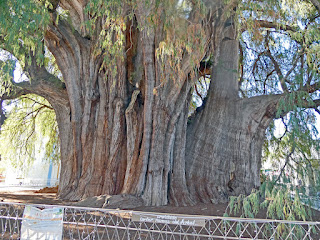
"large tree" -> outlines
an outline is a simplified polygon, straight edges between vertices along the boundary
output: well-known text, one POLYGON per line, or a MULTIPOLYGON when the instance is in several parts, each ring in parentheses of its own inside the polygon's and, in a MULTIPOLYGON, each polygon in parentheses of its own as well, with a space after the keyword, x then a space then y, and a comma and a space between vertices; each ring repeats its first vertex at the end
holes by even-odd
POLYGON ((48 100, 55 112, 59 131, 61 158, 61 171, 59 187, 59 198, 75 200, 95 195, 108 194, 112 195, 124 193, 142 197, 147 205, 161 205, 171 203, 185 205, 200 202, 226 201, 230 195, 248 194, 260 185, 261 154, 267 128, 274 118, 285 116, 288 112, 318 107, 320 103, 319 95, 318 42, 320 38, 319 28, 319 2, 274 0, 263 1, 181 0, 146 1, 136 0, 35 0, 15 1, 0 1, 0 47, 19 61, 30 81, 19 82, 2 73, 1 100, 12 99, 31 93, 41 96, 48 100), (190 115, 193 95, 200 96, 201 105, 190 115), (48 68, 46 60, 52 53, 53 64, 59 71, 55 73, 48 68), (211 86, 200 92, 199 87, 209 81, 211 86))

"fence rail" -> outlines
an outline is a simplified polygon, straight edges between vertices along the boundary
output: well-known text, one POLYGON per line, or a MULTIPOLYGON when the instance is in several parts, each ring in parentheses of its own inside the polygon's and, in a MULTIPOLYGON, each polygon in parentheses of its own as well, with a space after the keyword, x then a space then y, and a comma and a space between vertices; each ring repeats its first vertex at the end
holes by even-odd
MULTIPOLYGON (((32 205, 40 208, 61 207, 64 209, 63 229, 63 239, 99 239, 115 240, 122 239, 126 240, 131 239, 157 239, 161 240, 190 239, 251 239, 287 240, 320 239, 320 222, 283 221, 279 220, 259 219, 248 219, 206 216, 200 216, 173 214, 153 213, 134 211, 102 209, 73 207, 69 206, 38 205, 32 205)), ((0 203, 0 221, 1 239, 19 239, 21 232, 21 223, 23 219, 24 204, 8 203, 0 203)))

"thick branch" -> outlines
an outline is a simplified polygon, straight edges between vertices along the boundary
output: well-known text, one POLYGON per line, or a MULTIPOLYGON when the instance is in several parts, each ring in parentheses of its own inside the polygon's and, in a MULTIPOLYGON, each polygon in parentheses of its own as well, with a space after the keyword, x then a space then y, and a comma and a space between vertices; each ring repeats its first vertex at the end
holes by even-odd
MULTIPOLYGON (((254 22, 257 27, 268 28, 279 29, 285 31, 294 31, 294 32, 298 30, 299 28, 293 26, 280 24, 272 22, 271 22, 264 20, 255 20, 255 22, 254 22)), ((243 31, 245 30, 244 28, 243 31)))
MULTIPOLYGON (((30 82, 21 82, 17 83, 12 80, 10 86, 8 84, 6 93, 1 96, 0 97, 3 100, 14 99, 24 95, 32 93, 41 96, 45 98, 49 101, 57 101, 61 103, 66 104, 68 101, 67 93, 65 88, 65 84, 58 78, 52 74, 47 71, 44 66, 38 66, 35 54, 28 51, 25 48, 23 53, 26 59, 31 58, 31 64, 28 64, 28 60, 25 65, 24 72, 29 76, 30 82)), ((5 43, 4 39, 0 37, 0 43, 5 43)), ((9 49, 5 50, 13 54, 9 49)))
POLYGON ((43 97, 50 101, 55 100, 53 101, 58 101, 64 104, 68 101, 67 93, 66 91, 65 84, 58 78, 52 74, 47 71, 44 66, 38 66, 35 58, 32 54, 31 57, 31 64, 26 66, 24 70, 27 72, 30 78, 30 82, 23 82, 14 84, 19 88, 24 89, 29 93, 33 93, 43 97))
POLYGON ((311 4, 312 3, 319 13, 320 13, 320 2, 317 0, 310 0, 311 4))
POLYGON ((71 20, 74 28, 83 36, 87 35, 86 34, 86 31, 84 25, 85 21, 87 21, 88 20, 86 15, 84 9, 88 2, 88 0, 61 0, 60 2, 60 6, 64 9, 69 11, 71 20))
MULTIPOLYGON (((257 96, 249 98, 243 99, 244 104, 248 104, 248 106, 255 105, 259 104, 259 106, 263 106, 266 110, 266 115, 270 118, 276 118, 276 114, 278 110, 278 105, 281 99, 285 99, 283 100, 286 101, 286 99, 289 95, 289 93, 282 93, 284 94, 265 95, 257 96)), ((320 106, 320 99, 316 99, 311 102, 306 100, 304 101, 299 100, 301 101, 296 100, 295 105, 290 104, 286 104, 286 109, 281 112, 279 118, 283 117, 291 111, 294 110, 294 107, 307 108, 311 108, 315 109, 315 108, 320 106)))
POLYGON ((55 76, 51 74, 46 70, 44 66, 38 67, 35 62, 36 61, 34 57, 33 58, 31 65, 25 67, 25 72, 29 75, 30 81, 18 82, 12 81, 11 85, 7 87, 6 93, 1 96, 0 95, 0 99, 4 100, 13 99, 20 97, 20 96, 32 93, 41 96, 45 98, 50 102, 55 101, 65 105, 68 101, 67 93, 63 82, 55 76))

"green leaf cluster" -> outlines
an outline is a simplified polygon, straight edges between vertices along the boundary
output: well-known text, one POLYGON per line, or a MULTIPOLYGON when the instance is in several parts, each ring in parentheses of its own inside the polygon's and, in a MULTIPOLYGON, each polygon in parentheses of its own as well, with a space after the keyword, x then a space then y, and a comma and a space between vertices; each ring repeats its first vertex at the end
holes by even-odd
MULTIPOLYGON (((9 89, 10 84, 13 79, 13 74, 15 67, 16 62, 15 61, 10 59, 3 60, 5 61, 0 60, 0 96, 1 96, 8 93, 10 91, 10 87, 9 89)), ((0 55, 2 52, 3 51, 0 51, 0 55)))
POLYGON ((128 3, 126 1, 114 0, 110 1, 98 0, 93 0, 88 3, 85 10, 89 17, 84 26, 88 31, 91 38, 97 38, 94 55, 97 56, 103 56, 103 63, 101 66, 100 71, 105 70, 115 76, 118 68, 117 63, 124 60, 124 51, 123 53, 125 39, 126 22, 130 16, 132 19, 132 14, 122 12, 123 6, 128 3))
POLYGON ((44 150, 45 154, 45 158, 42 160, 49 160, 55 162, 59 161, 60 157, 58 138, 58 130, 54 112, 49 103, 43 98, 33 95, 28 95, 7 103, 6 109, 11 108, 9 113, 5 122, 1 127, 0 138, 1 143, 7 143, 0 145, 0 153, 2 161, 2 164, 10 165, 18 169, 25 171, 30 164, 34 161, 37 155, 44 150))
POLYGON ((11 53, 20 60, 20 64, 24 65, 25 61, 29 61, 28 57, 26 57, 26 53, 32 52, 37 54, 37 56, 40 62, 43 57, 42 51, 43 47, 43 36, 49 22, 49 16, 47 8, 49 3, 45 1, 27 0, 15 0, 11 1, 0 1, 0 48, 4 49, 11 53))
MULTIPOLYGON (((273 219, 288 220, 312 220, 312 212, 310 207, 300 199, 299 189, 288 188, 284 185, 275 184, 273 181, 265 181, 259 191, 254 191, 248 196, 241 195, 237 197, 231 197, 225 216, 236 214, 236 215, 240 214, 240 217, 255 218, 257 214, 266 212, 266 217, 273 219)), ((293 233, 296 237, 304 236, 305 232, 304 229, 298 227, 294 229, 289 228, 284 225, 278 228, 277 236, 278 235, 284 238, 293 233)), ((267 226, 264 230, 266 237, 269 234, 274 234, 273 229, 268 229, 267 226)))

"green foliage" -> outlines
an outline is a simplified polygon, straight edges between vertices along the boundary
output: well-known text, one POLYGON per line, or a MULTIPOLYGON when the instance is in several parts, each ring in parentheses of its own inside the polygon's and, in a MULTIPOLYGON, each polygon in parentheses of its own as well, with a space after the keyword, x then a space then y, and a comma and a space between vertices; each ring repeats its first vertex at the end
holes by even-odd
POLYGON ((43 53, 44 49, 44 34, 48 24, 49 24, 49 19, 48 8, 50 8, 50 4, 46 1, 42 0, 37 1, 35 0, 15 0, 11 1, 0 1, 0 57, 6 56, 5 64, 0 64, 0 96, 12 89, 10 88, 13 80, 13 70, 17 59, 22 68, 28 63, 30 64, 31 60, 30 56, 32 55, 36 56, 37 61, 39 65, 44 64, 45 58, 43 53))
POLYGON ((285 173, 290 173, 290 177, 289 182, 293 183, 299 180, 308 185, 316 191, 319 191, 320 183, 320 179, 316 179, 319 174, 319 157, 320 142, 318 138, 319 134, 316 125, 316 117, 314 111, 300 108, 296 108, 294 111, 290 112, 287 116, 282 118, 282 123, 277 123, 278 127, 283 126, 284 130, 283 134, 279 136, 279 133, 273 130, 274 125, 269 128, 264 146, 263 161, 267 161, 272 163, 274 169, 281 169, 279 179, 282 178, 285 173))
POLYGON ((256 217, 258 213, 266 211, 266 216, 271 219, 290 220, 312 220, 312 213, 310 207, 303 202, 300 198, 300 193, 299 189, 291 185, 281 184, 276 184, 272 181, 265 181, 259 190, 254 190, 251 194, 247 196, 241 195, 237 197, 231 197, 226 213, 228 215, 236 214, 235 215, 240 214, 240 217, 252 218, 256 217))
POLYGON ((126 20, 133 15, 127 15, 122 11, 124 4, 127 4, 127 1, 114 0, 110 1, 98 0, 91 0, 88 4, 85 10, 89 16, 89 20, 85 22, 85 27, 88 31, 90 36, 94 38, 97 36, 98 40, 95 47, 95 51, 94 55, 98 56, 103 55, 103 63, 100 70, 105 69, 110 73, 115 76, 117 73, 117 64, 119 60, 123 61, 123 48, 125 41, 126 20))
POLYGON ((57 124, 55 118, 55 113, 47 101, 40 97, 29 95, 8 103, 6 108, 12 108, 4 124, 1 129, 0 140, 0 154, 3 161, 18 169, 25 168, 41 153, 45 152, 44 160, 48 160, 59 161, 59 154, 58 133, 57 124))
MULTIPOLYGON (((267 137, 263 149, 263 161, 272 162, 272 168, 278 170, 281 175, 275 177, 276 184, 270 191, 265 185, 261 185, 262 192, 267 191, 261 195, 260 201, 268 210, 268 216, 273 218, 290 219, 305 219, 308 215, 303 208, 299 208, 300 196, 305 199, 306 191, 301 187, 293 202, 290 198, 290 193, 295 192, 294 188, 286 187, 302 180, 302 185, 309 185, 315 192, 319 190, 320 182, 317 178, 320 169, 318 168, 319 160, 316 156, 320 149, 319 132, 317 126, 317 119, 319 111, 314 103, 315 99, 319 99, 319 91, 311 91, 306 86, 318 84, 320 79, 319 70, 319 41, 320 37, 319 26, 319 14, 315 7, 308 1, 277 0, 261 1, 242 1, 237 11, 239 18, 238 27, 245 30, 240 37, 242 73, 240 80, 242 84, 241 91, 243 97, 272 94, 282 94, 286 96, 279 102, 277 116, 278 120, 270 125, 266 133, 267 137), (264 21, 270 25, 263 28, 259 25, 264 21), (282 127, 283 131, 278 132, 282 127)), ((250 200, 241 200, 244 216, 250 216, 249 209, 253 215, 253 210, 246 205, 250 200)))
POLYGON ((11 1, 0 1, 0 41, 0 47, 9 51, 22 62, 19 63, 23 65, 26 60, 29 61, 26 57, 25 53, 32 52, 37 54, 39 62, 42 60, 43 38, 44 32, 49 21, 49 16, 47 12, 48 3, 46 1, 24 0, 15 0, 11 1))
MULTIPOLYGON (((3 61, 0 60, 0 96, 5 94, 8 93, 9 89, 8 86, 10 86, 10 83, 13 79, 13 73, 15 66, 15 61, 11 60, 7 60, 3 61)), ((0 53, 1 55, 1 50, 0 53)))
POLYGON ((243 90, 246 96, 276 93, 281 93, 279 82, 282 79, 289 91, 297 91, 301 86, 309 81, 311 84, 319 80, 318 56, 319 52, 318 41, 320 37, 317 11, 311 4, 304 1, 293 1, 289 0, 277 1, 273 0, 271 1, 243 1, 238 9, 239 19, 239 28, 247 30, 240 37, 243 50, 244 74, 244 86, 243 90), (274 63, 270 57, 271 54, 279 66, 282 76, 275 70, 274 63), (268 27, 260 28, 261 20, 272 24, 275 28, 268 27))
MULTIPOLYGON (((181 61, 184 55, 188 55, 193 66, 197 66, 204 54, 208 40, 206 36, 205 28, 208 27, 204 24, 198 23, 193 23, 188 20, 192 10, 194 15, 196 15, 200 18, 205 16, 206 11, 205 6, 201 4, 201 1, 196 1, 192 3, 191 1, 177 1, 168 0, 164 1, 158 1, 154 14, 150 16, 151 20, 150 20, 156 27, 157 31, 164 31, 164 36, 156 50, 156 57, 161 60, 163 64, 162 67, 164 73, 168 71, 175 73, 168 77, 174 81, 180 77, 183 81, 186 76, 185 69, 181 69, 181 61)), ((163 81, 169 80, 167 75, 162 76, 163 81)), ((194 71, 191 75, 195 74, 194 71)))

